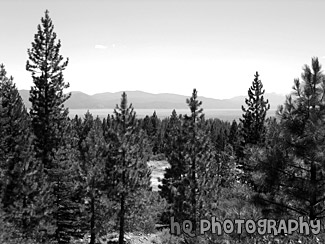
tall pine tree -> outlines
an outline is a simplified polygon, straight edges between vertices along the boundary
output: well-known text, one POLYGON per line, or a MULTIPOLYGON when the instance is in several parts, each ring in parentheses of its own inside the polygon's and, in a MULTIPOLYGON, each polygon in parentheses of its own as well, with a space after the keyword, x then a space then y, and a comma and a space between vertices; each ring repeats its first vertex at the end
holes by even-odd
POLYGON ((250 158, 256 166, 257 170, 252 177, 259 190, 255 198, 256 202, 261 203, 266 214, 279 216, 281 218, 284 214, 296 217, 304 216, 312 220, 325 218, 325 206, 324 202, 325 196, 324 186, 325 182, 324 152, 325 146, 324 122, 325 114, 325 102, 324 75, 321 69, 321 66, 317 58, 313 58, 311 67, 305 64, 300 79, 295 79, 292 94, 287 97, 285 104, 278 109, 277 114, 279 118, 279 123, 274 120, 269 121, 267 129, 266 145, 258 149, 250 158))
POLYGON ((324 188, 325 182, 325 162, 324 158, 325 142, 325 128, 324 124, 325 112, 325 91, 324 86, 325 78, 320 65, 318 58, 313 58, 311 67, 306 64, 303 68, 302 79, 295 79, 293 89, 292 95, 288 96, 284 106, 278 112, 280 119, 280 126, 272 126, 277 129, 276 133, 272 133, 273 139, 277 143, 270 146, 264 154, 264 159, 260 162, 269 169, 262 168, 262 172, 266 175, 264 183, 272 194, 272 195, 267 194, 263 195, 263 200, 299 214, 308 216, 311 220, 325 218, 325 192, 324 188))
POLYGON ((56 40, 56 35, 53 24, 48 11, 46 11, 37 30, 32 44, 32 48, 28 50, 29 59, 26 65, 26 69, 31 72, 34 84, 30 91, 30 101, 32 105, 30 112, 31 121, 35 137, 34 144, 37 159, 40 163, 39 172, 39 181, 40 193, 38 197, 39 201, 39 205, 40 227, 48 233, 49 238, 53 238, 59 243, 69 243, 70 239, 74 234, 77 238, 81 235, 80 231, 78 218, 79 212, 78 200, 76 196, 75 187, 70 186, 77 184, 76 165, 76 155, 74 155, 74 137, 70 132, 68 116, 68 109, 64 107, 64 103, 71 95, 64 95, 64 89, 68 88, 69 84, 63 81, 63 71, 68 64, 68 60, 64 61, 60 54, 61 42, 56 40))
MULTIPOLYGON (((225 153, 219 154, 217 149, 205 129, 205 120, 202 107, 202 102, 198 100, 197 90, 193 89, 192 96, 188 99, 186 101, 191 113, 184 116, 183 131, 183 135, 186 139, 184 150, 183 152, 185 157, 185 167, 187 171, 184 178, 183 183, 186 187, 185 194, 185 199, 189 202, 190 206, 188 214, 188 218, 193 222, 193 232, 195 233, 198 229, 199 218, 210 216, 212 216, 212 209, 217 203, 223 176, 224 175, 228 174, 228 157, 225 153)), ((197 243, 199 239, 195 238, 190 241, 196 243, 197 243)))
POLYGON ((38 25, 38 29, 31 49, 27 49, 29 58, 26 65, 26 69, 31 72, 34 84, 30 91, 30 101, 32 105, 30 113, 34 133, 36 137, 35 141, 35 145, 37 156, 41 161, 45 170, 52 167, 50 158, 53 157, 54 149, 58 148, 63 137, 64 132, 65 120, 67 119, 68 109, 64 108, 64 102, 71 96, 63 93, 65 89, 69 87, 69 83, 64 82, 63 75, 63 71, 68 64, 68 60, 63 61, 63 57, 59 54, 61 46, 60 40, 56 41, 56 35, 53 24, 48 11, 46 11, 45 16, 41 20, 41 25, 38 25))
POLYGON ((114 133, 111 133, 112 140, 109 145, 110 149, 108 164, 109 176, 111 180, 111 193, 110 195, 118 201, 120 207, 119 218, 119 243, 122 244, 124 239, 125 225, 125 219, 128 208, 128 200, 136 196, 137 190, 150 190, 150 177, 151 173, 147 165, 151 151, 148 145, 148 141, 146 138, 146 134, 137 123, 136 116, 132 104, 128 105, 127 96, 125 92, 123 92, 120 105, 116 106, 112 120, 112 129, 114 133))
POLYGON ((197 217, 197 203, 198 181, 197 176, 199 163, 198 158, 200 147, 198 147, 198 143, 199 134, 198 123, 204 118, 203 109, 201 108, 202 102, 197 99, 197 92, 194 88, 191 98, 187 99, 186 102, 189 107, 191 113, 190 116, 185 115, 184 124, 188 140, 186 144, 186 159, 188 166, 188 179, 190 187, 190 194, 191 213, 190 217, 192 221, 195 231, 196 229, 196 224, 198 220, 197 217))
MULTIPOLYGON (((165 197, 171 205, 171 211, 164 216, 166 217, 174 217, 176 221, 183 221, 187 219, 191 220, 193 225, 193 236, 199 218, 207 215, 211 216, 211 206, 216 203, 220 182, 220 163, 214 146, 208 133, 205 132, 203 110, 201 107, 202 103, 197 98, 197 92, 194 88, 191 98, 186 101, 191 111, 190 115, 185 115, 184 118, 179 118, 174 110, 166 128, 165 143, 165 151, 167 160, 172 167, 166 169, 160 192, 161 196, 165 197)), ((191 241, 199 241, 195 238, 191 241)))

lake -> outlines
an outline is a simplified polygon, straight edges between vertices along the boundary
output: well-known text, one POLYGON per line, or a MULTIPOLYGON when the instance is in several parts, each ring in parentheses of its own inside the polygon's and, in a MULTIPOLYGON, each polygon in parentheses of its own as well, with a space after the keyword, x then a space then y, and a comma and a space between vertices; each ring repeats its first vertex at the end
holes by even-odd
MULTIPOLYGON (((206 118, 217 118, 221 120, 230 122, 235 119, 235 120, 239 120, 242 116, 243 113, 241 109, 204 109, 203 112, 206 118)), ((172 114, 172 109, 136 109, 134 110, 136 113, 138 118, 143 118, 147 115, 151 116, 155 110, 157 115, 161 119, 168 117, 172 114)), ((101 118, 106 118, 108 114, 112 114, 114 109, 89 109, 90 113, 95 117, 99 116, 101 118)), ((83 118, 88 109, 69 109, 69 115, 72 119, 76 115, 83 118)), ((181 114, 185 115, 190 113, 190 109, 176 109, 177 115, 181 114)), ((269 109, 267 116, 275 116, 276 109, 269 109)))

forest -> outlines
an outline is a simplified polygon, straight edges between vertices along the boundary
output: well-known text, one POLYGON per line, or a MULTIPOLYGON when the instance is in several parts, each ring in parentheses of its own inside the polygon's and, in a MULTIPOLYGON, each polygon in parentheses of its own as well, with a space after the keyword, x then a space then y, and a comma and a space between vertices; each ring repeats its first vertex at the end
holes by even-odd
POLYGON ((69 118, 69 110, 64 105, 71 95, 65 92, 70 83, 64 81, 63 73, 69 61, 60 54, 61 42, 57 38, 51 18, 47 10, 39 23, 31 48, 27 50, 28 56, 26 67, 33 80, 29 100, 33 106, 27 111, 12 77, 8 75, 3 63, 0 68, 0 242, 5 244, 66 243, 82 244, 86 243, 135 243, 128 233, 154 234, 145 243, 167 244, 186 243, 208 244, 215 243, 325 243, 324 223, 325 207, 325 79, 318 57, 313 57, 310 65, 304 65, 300 78, 293 79, 292 93, 288 95, 284 104, 278 108, 276 117, 266 117, 271 104, 263 96, 265 91, 258 72, 255 73, 242 108, 242 118, 231 123, 216 119, 206 119, 204 115, 204 104, 198 100, 198 92, 195 88, 184 103, 188 104, 188 114, 179 114, 174 109, 168 118, 159 119, 155 113, 139 119, 134 108, 124 92, 113 113, 102 120, 88 112, 82 117, 69 118), (151 172, 147 162, 166 160, 170 166, 166 170, 158 191, 152 191, 151 172), (222 223, 235 223, 240 220, 248 222, 234 231, 228 231, 225 224, 222 233, 213 233, 213 228, 206 228, 201 224, 213 219, 222 223), (271 230, 261 233, 261 226, 249 227, 264 220, 273 220, 271 230), (303 219, 307 224, 290 230, 286 223, 302 224, 303 219), (172 233, 172 229, 177 230, 183 228, 179 234, 172 233), (202 234, 202 228, 211 230, 202 234), (109 236, 115 233, 115 242, 109 236))

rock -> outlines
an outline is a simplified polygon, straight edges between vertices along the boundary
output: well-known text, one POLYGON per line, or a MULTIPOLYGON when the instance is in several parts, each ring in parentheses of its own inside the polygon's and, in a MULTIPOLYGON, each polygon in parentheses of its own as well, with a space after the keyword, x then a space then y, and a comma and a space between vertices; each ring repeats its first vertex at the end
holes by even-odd
MULTIPOLYGON (((111 233, 113 234, 108 234, 105 236, 103 236, 99 238, 100 244, 118 244, 119 240, 119 235, 116 233, 111 233)), ((124 243, 126 244, 130 244, 131 242, 131 238, 128 236, 124 236, 124 243)))

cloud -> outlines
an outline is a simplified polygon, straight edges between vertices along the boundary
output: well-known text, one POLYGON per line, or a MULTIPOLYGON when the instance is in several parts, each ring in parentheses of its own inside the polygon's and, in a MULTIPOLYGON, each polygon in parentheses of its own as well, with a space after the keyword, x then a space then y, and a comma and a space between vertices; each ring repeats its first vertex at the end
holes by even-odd
POLYGON ((107 46, 103 45, 100 45, 99 44, 95 45, 95 48, 98 49, 107 49, 107 46))

